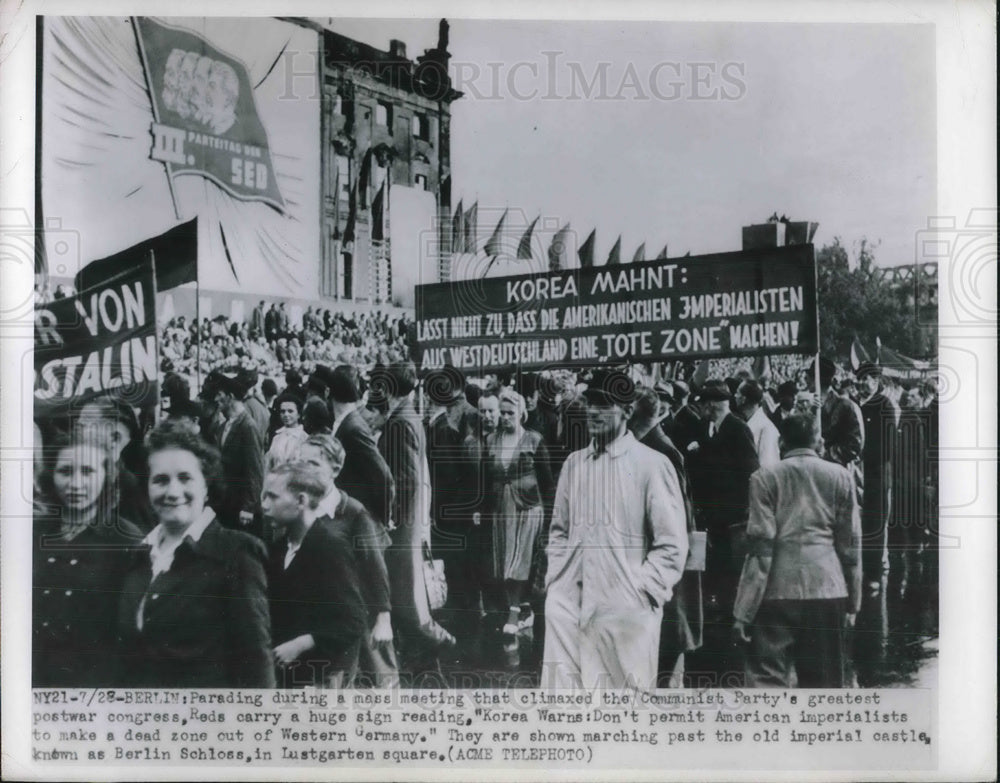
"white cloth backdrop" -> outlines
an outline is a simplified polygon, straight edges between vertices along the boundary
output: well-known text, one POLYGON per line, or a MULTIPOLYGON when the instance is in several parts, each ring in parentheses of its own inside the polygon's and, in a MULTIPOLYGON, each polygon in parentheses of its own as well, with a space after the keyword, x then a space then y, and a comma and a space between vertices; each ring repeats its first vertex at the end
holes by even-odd
MULTIPOLYGON (((320 98, 318 76, 318 33, 272 19, 164 19, 171 24, 191 30, 247 65, 259 116, 266 129, 279 189, 287 207, 284 216, 264 203, 239 201, 201 176, 182 176, 173 182, 181 213, 176 216, 164 165, 149 159, 153 115, 134 32, 129 19, 120 17, 46 17, 44 27, 42 149, 42 195, 48 257, 67 264, 81 264, 114 253, 197 215, 199 219, 199 278, 202 288, 312 299, 318 295, 320 98), (66 231, 77 232, 81 258, 64 262, 55 247, 66 231), (222 237, 223 231, 231 260, 226 257, 222 237)), ((74 276, 77 266, 49 269, 51 275, 74 276)))

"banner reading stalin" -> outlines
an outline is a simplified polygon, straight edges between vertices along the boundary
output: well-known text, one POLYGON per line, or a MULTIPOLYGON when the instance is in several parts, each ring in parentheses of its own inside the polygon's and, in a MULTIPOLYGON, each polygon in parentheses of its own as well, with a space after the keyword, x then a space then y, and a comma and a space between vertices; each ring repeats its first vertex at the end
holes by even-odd
POLYGON ((266 133, 257 111, 246 65, 226 54, 195 33, 142 17, 133 20, 152 103, 155 121, 152 125, 153 144, 150 157, 165 164, 169 180, 186 175, 199 175, 210 179, 238 199, 264 202, 284 212, 284 203, 278 191, 266 133))
POLYGON ((514 365, 529 369, 551 366, 750 356, 816 352, 817 343, 816 270, 812 244, 665 260, 416 286, 416 344, 422 370, 450 364, 460 368, 484 370, 514 365))
POLYGON ((152 263, 124 267, 121 272, 74 296, 35 307, 34 398, 36 416, 63 412, 67 406, 79 404, 91 398, 109 393, 133 406, 140 407, 156 404, 158 385, 155 309, 155 286, 152 263))

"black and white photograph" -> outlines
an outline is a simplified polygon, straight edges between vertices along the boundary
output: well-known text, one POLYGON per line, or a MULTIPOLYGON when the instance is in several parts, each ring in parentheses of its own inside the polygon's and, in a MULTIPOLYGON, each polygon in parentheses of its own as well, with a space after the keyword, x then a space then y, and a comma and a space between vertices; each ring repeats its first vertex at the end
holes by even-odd
POLYGON ((724 778, 810 771, 811 779, 988 779, 994 775, 995 695, 996 385, 995 7, 988 3, 804 9, 790 4, 708 13, 680 3, 629 9, 418 7, 363 19, 361 8, 244 11, 231 4, 143 7, 6 6, 2 50, 24 80, 3 75, 5 142, 2 238, 4 730, 5 779, 196 774, 213 779, 519 777, 560 774, 724 778))

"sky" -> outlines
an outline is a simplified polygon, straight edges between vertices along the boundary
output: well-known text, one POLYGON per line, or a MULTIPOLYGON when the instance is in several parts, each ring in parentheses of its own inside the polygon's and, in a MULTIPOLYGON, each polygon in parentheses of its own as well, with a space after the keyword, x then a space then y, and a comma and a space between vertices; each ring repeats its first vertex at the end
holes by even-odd
MULTIPOLYGON (((851 250, 863 237, 878 244, 876 262, 887 267, 914 262, 914 235, 935 214, 936 120, 934 32, 930 25, 886 25, 472 20, 454 19, 450 28, 451 76, 465 96, 452 104, 453 203, 479 201, 481 225, 509 207, 529 221, 537 214, 572 226, 581 240, 596 226, 596 257, 601 263, 620 233, 626 261, 643 241, 651 258, 666 243, 671 256, 740 250, 742 225, 764 222, 772 213, 820 223, 814 242, 820 247, 838 237, 851 250)), ((387 51, 390 37, 405 41, 411 60, 437 43, 438 20, 333 20, 331 29, 387 51)))

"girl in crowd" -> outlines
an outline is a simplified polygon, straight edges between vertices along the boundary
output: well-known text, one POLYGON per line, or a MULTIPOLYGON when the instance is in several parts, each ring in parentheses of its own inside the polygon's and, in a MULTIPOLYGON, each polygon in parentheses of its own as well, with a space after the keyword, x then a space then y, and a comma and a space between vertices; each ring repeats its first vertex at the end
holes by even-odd
POLYGON ((289 461, 294 458, 299 448, 308 436, 300 422, 300 418, 302 410, 302 402, 299 398, 286 393, 277 398, 276 405, 282 426, 275 433, 266 457, 266 466, 268 470, 276 464, 289 461))
POLYGON ((33 687, 104 687, 119 684, 116 656, 116 600, 133 550, 139 545, 143 533, 132 523, 118 514, 115 474, 116 462, 112 445, 94 433, 75 432, 73 436, 60 435, 47 445, 39 485, 43 497, 51 503, 51 517, 36 512, 33 533, 33 687))
POLYGON ((219 453, 189 430, 164 423, 147 436, 149 497, 158 524, 144 540, 146 547, 135 556, 126 577, 119 612, 119 626, 125 654, 129 687, 223 687, 274 688, 265 564, 267 555, 261 541, 243 532, 221 527, 209 502, 215 491, 208 480, 221 474, 219 453))
POLYGON ((86 402, 80 409, 75 424, 76 428, 93 433, 107 442, 112 450, 115 468, 110 479, 115 482, 122 513, 144 531, 151 529, 154 523, 146 492, 144 479, 141 475, 144 467, 141 463, 141 438, 139 421, 133 409, 126 403, 105 397, 99 397, 86 402))
POLYGON ((527 596, 527 587, 535 550, 543 524, 543 499, 551 498, 553 490, 548 455, 539 433, 522 427, 527 415, 525 400, 520 394, 506 387, 499 391, 500 417, 499 428, 487 441, 486 471, 488 495, 493 501, 493 576, 502 585, 509 612, 503 631, 506 647, 516 647, 518 632, 533 627, 534 618, 527 596))

